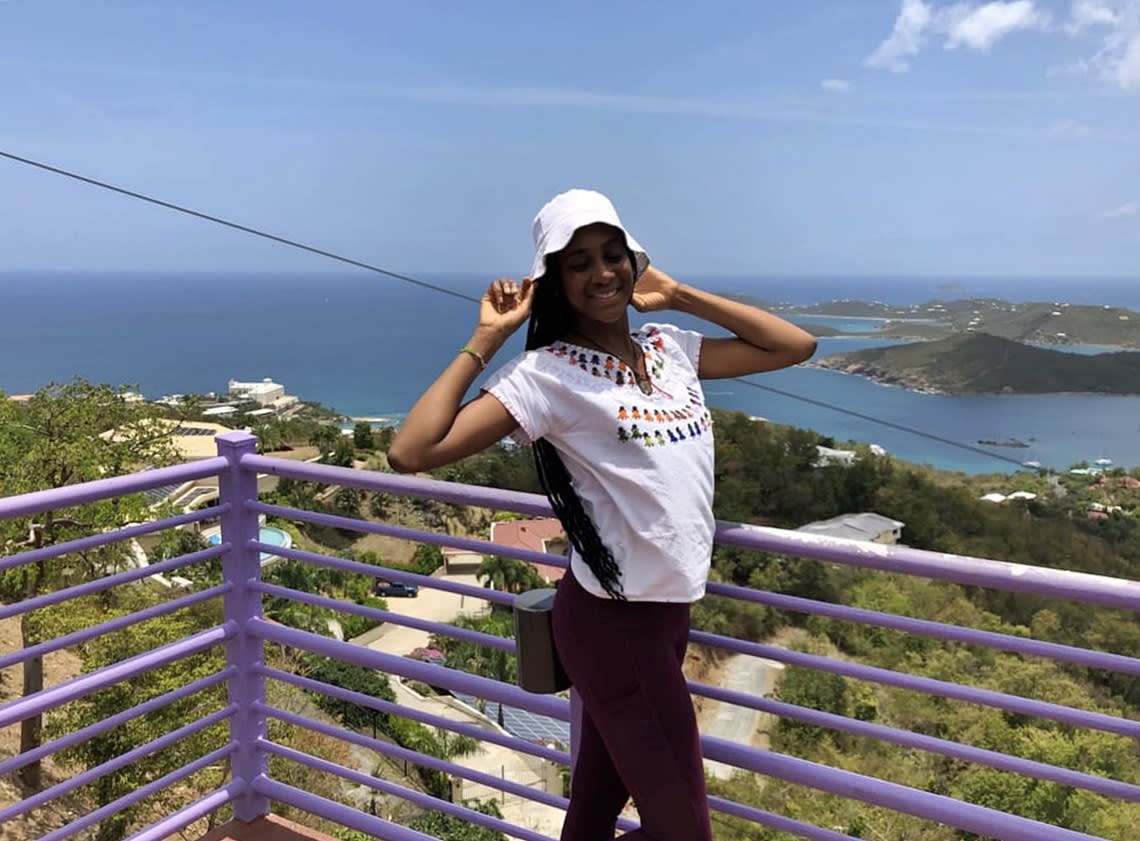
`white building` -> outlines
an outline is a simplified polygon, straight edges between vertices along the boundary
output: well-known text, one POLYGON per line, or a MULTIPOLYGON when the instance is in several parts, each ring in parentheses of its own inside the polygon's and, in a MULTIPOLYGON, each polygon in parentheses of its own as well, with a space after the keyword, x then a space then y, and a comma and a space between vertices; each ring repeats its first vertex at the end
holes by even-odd
POLYGON ((242 382, 231 379, 228 384, 229 394, 253 401, 263 406, 269 406, 286 396, 284 386, 276 383, 270 377, 258 382, 242 382))
POLYGON ((826 520, 809 523, 798 528, 797 531, 842 538, 887 544, 895 544, 899 542, 905 523, 871 512, 840 515, 826 520))

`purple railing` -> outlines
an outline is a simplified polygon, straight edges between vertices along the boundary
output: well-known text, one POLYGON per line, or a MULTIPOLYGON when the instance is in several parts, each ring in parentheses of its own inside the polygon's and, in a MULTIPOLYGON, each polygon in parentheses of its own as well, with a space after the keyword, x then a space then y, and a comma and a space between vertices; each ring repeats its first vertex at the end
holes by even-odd
MULTIPOLYGON (((455 536, 266 504, 257 500, 257 475, 262 474, 540 516, 550 515, 545 499, 533 495, 256 456, 253 436, 235 433, 218 437, 219 456, 194 463, 0 500, 0 521, 25 517, 186 481, 217 476, 220 488, 219 506, 0 558, 0 572, 220 517, 222 540, 217 546, 148 566, 134 567, 0 607, 0 618, 15 617, 220 557, 223 582, 0 657, 2 669, 219 598, 224 606, 221 624, 0 706, 2 728, 216 647, 225 651, 224 669, 15 756, 0 758, 0 777, 158 710, 224 684, 229 696, 218 710, 0 810, 0 828, 146 756, 158 753, 222 721, 230 725, 227 743, 43 836, 51 841, 70 837, 210 767, 227 763, 230 780, 215 790, 135 832, 136 841, 159 841, 228 805, 237 819, 250 822, 279 803, 391 841, 427 838, 419 832, 271 778, 269 759, 274 756, 425 809, 435 809, 527 841, 545 841, 546 835, 274 742, 268 724, 274 720, 346 741, 365 749, 552 808, 564 810, 567 801, 559 794, 433 757, 271 704, 265 684, 279 682, 572 767, 577 700, 530 694, 515 686, 270 622, 261 615, 264 596, 286 599, 513 652, 513 640, 265 583, 261 576, 261 553, 508 605, 514 596, 468 584, 260 542, 257 519, 262 515, 566 567, 566 558, 455 536), (266 642, 328 657, 571 723, 571 752, 478 724, 460 722, 266 666, 263 654, 266 642)), ((1117 579, 722 522, 716 537, 724 545, 1140 612, 1140 583, 1117 579)), ((875 778, 707 736, 702 745, 709 760, 994 838, 1016 841, 1074 841, 1092 836, 875 778)), ((1081 789, 1121 801, 1140 802, 1140 785, 693 681, 694 694, 817 726, 1081 789)), ((1139 721, 694 630, 693 643, 1140 740, 1139 721)), ((712 582, 710 594, 774 608, 1138 676, 1138 658, 712 582)), ((852 836, 714 796, 710 805, 719 812, 809 839, 836 841, 852 836)))

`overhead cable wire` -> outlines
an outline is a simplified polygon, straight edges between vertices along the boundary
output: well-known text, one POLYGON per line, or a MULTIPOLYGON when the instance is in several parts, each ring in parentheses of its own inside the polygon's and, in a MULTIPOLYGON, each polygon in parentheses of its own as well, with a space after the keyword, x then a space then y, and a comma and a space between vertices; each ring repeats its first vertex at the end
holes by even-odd
MULTIPOLYGON (((148 195, 2 150, 0 157, 183 214, 379 274, 435 292, 479 304, 480 299, 467 294, 310 245, 148 195)), ((1016 459, 888 420, 739 377, 728 380, 890 428, 1020 467, 1022 463, 1016 459)))

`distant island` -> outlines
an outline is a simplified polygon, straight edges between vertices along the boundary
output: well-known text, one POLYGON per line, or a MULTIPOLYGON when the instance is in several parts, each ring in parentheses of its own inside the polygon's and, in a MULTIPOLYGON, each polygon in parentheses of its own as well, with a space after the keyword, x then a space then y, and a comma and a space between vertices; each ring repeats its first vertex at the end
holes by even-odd
POLYGON ((865 301, 834 301, 802 307, 785 307, 780 310, 786 314, 821 315, 884 319, 887 323, 869 334, 887 338, 936 339, 963 332, 978 332, 1031 344, 1090 344, 1140 349, 1140 313, 1126 308, 1049 302, 1015 303, 993 298, 968 298, 955 300, 934 300, 911 306, 901 306, 865 301))
POLYGON ((1000 393, 1033 394, 1076 392, 1111 394, 1140 394, 1140 351, 1083 355, 1034 347, 994 335, 974 332, 955 335, 945 339, 863 350, 824 357, 813 364, 820 367, 868 377, 878 382, 931 393, 1000 393))
MULTIPOLYGON (((984 333, 1032 345, 1066 345, 1083 344, 1140 349, 1140 312, 1118 307, 1072 304, 1065 302, 1015 303, 995 298, 934 299, 917 305, 905 306, 862 300, 836 300, 808 305, 799 305, 767 301, 746 295, 730 294, 732 298, 772 311, 793 319, 797 316, 822 316, 851 319, 872 319, 883 323, 869 326, 865 331, 842 331, 842 335, 929 341, 964 333, 984 333)), ((813 323, 803 325, 818 336, 835 335, 818 325, 813 323)))

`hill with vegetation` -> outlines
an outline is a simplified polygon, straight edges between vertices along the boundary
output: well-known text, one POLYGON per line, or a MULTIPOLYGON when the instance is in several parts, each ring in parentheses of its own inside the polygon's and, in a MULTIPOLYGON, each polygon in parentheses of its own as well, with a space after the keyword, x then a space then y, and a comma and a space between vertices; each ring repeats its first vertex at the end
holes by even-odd
POLYGON ((804 314, 885 319, 888 323, 876 335, 915 335, 915 330, 922 325, 928 335, 938 336, 950 332, 974 331, 1032 344, 1088 344, 1140 348, 1140 313, 1125 308, 1050 302, 1016 303, 994 298, 964 298, 951 300, 933 300, 911 306, 892 305, 879 302, 838 300, 800 307, 782 307, 781 311, 787 315, 804 314))
POLYGON ((1073 392, 1116 394, 1140 394, 1140 352, 1121 352, 1085 355, 1039 348, 984 333, 964 333, 940 340, 856 351, 828 356, 814 363, 821 367, 865 376, 880 382, 928 392, 951 393, 1014 393, 1031 394, 1073 392))
MULTIPOLYGON (((1097 478, 1022 474, 974 478, 907 465, 858 445, 852 464, 820 464, 818 447, 844 445, 814 432, 755 421, 743 414, 714 410, 717 483, 715 514, 719 519, 790 528, 848 512, 873 511, 904 522, 903 542, 918 548, 1136 579, 1140 570, 1140 470, 1097 478), (1036 498, 996 505, 978 499, 986 491, 1032 491, 1036 498), (1109 512, 1102 519, 1086 516, 1094 502, 1109 512)), ((1140 715, 1140 679, 1129 676, 708 596, 693 606, 693 623, 700 629, 1132 719, 1140 715)), ((1140 657, 1140 616, 1116 610, 720 546, 713 555, 712 578, 741 586, 1140 657)), ((1123 737, 789 666, 777 694, 790 703, 1140 784, 1134 743, 1123 737)), ((1140 804, 1105 798, 1035 778, 994 771, 781 718, 769 726, 772 750, 987 805, 1108 839, 1135 838, 1140 804)), ((96 433, 163 410, 110 398, 107 390, 83 386, 48 394, 22 405, 0 399, 0 496, 129 470, 144 454, 111 449, 96 433)), ((958 841, 964 836, 940 825, 745 773, 732 780, 709 780, 711 793, 863 838, 958 841)), ((364 519, 471 535, 481 527, 457 506, 400 500, 381 494, 282 480, 266 501, 364 519)), ((445 758, 471 748, 448 733, 274 682, 274 706, 310 710, 364 733, 445 758)), ((82 700, 46 717, 46 734, 54 738, 221 668, 216 648, 193 660, 173 662, 151 678, 82 700)), ((225 706, 220 690, 166 708, 71 750, 60 759, 62 770, 75 775, 225 706)), ((223 621, 216 601, 123 629, 70 649, 88 672, 223 621)), ((273 450, 315 448, 324 462, 382 470, 391 433, 359 423, 350 437, 314 419, 310 424, 268 422, 264 432, 279 439, 273 450)), ((441 562, 440 552, 402 542, 399 548, 334 528, 272 520, 291 532, 299 549, 427 573, 441 562)), ((23 642, 36 644, 181 595, 147 585, 76 599, 74 608, 30 613, 23 642)), ((539 486, 528 450, 498 446, 434 473, 439 478, 533 492, 539 486)), ((389 700, 392 696, 386 675, 269 646, 266 660, 275 667, 389 700)), ((73 794, 66 807, 83 812, 158 780, 187 755, 177 751, 151 755, 73 794)), ((266 575, 280 585, 374 606, 368 578, 288 561, 266 575)), ((514 658, 499 649, 438 641, 449 665, 511 681, 514 658)), ((127 562, 116 556, 75 557, 74 563, 44 563, 41 592, 71 585, 127 562)), ((273 776, 340 802, 353 802, 356 787, 274 757, 273 776)), ((267 596, 264 614, 277 622, 327 635, 330 615, 325 609, 267 596)), ((344 743, 278 723, 273 740, 342 764, 354 763, 344 743)), ((454 841, 498 841, 503 837, 460 826, 438 829, 433 813, 405 805, 392 819, 454 841)), ((448 781, 435 771, 380 763, 377 775, 446 798, 448 781)), ((723 841, 784 838, 719 814, 716 836, 723 841)), ((509 566, 488 562, 480 574, 497 590, 530 586, 509 566)), ((142 811, 101 827, 101 841, 120 841, 147 821, 142 811)), ((221 767, 175 793, 187 803, 225 780, 221 767)), ((9 555, 28 536, 27 522, 14 521, 0 535, 9 555)), ((187 745, 199 755, 226 742, 223 724, 187 745)), ((479 619, 479 630, 506 636, 512 628, 506 615, 492 613, 479 619)), ((218 565, 205 564, 191 578, 195 590, 219 584, 218 565)), ((85 506, 84 515, 103 513, 102 527, 122 526, 108 517, 141 517, 136 508, 115 512, 85 506)), ((56 543, 79 536, 77 527, 61 519, 45 537, 56 543)), ((159 546, 151 560, 201 547, 192 533, 190 546, 159 546)), ((26 597, 25 582, 5 579, 5 601, 26 597)), ((348 841, 360 838, 328 822, 317 827, 348 841)), ((343 631, 348 638, 366 630, 359 615, 343 631)))

